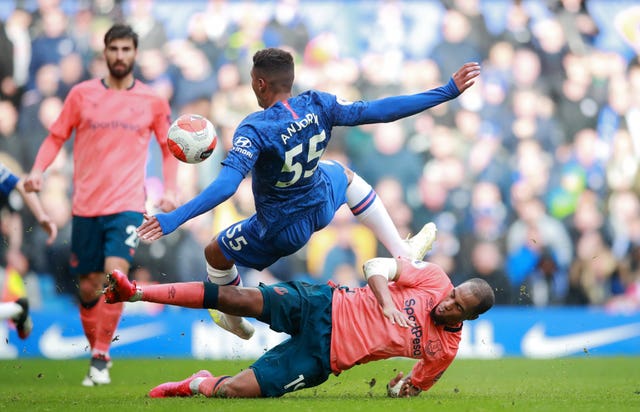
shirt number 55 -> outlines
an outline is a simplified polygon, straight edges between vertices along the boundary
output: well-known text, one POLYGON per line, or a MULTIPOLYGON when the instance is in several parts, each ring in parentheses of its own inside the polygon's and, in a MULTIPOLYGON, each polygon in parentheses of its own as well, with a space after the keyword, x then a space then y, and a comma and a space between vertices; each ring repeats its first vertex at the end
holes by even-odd
POLYGON ((225 243, 227 243, 228 247, 235 251, 241 250, 243 246, 247 245, 248 243, 245 237, 239 234, 241 232, 242 228, 241 229, 242 224, 240 223, 230 227, 225 233, 225 237, 229 240, 225 243))

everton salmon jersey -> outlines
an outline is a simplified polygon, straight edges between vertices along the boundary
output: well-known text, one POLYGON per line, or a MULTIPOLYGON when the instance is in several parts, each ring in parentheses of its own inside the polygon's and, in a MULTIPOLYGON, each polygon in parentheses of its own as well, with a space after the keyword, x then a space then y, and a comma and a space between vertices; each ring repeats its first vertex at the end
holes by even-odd
POLYGON ((371 288, 337 289, 333 293, 332 312, 331 366, 334 373, 346 370, 356 365, 391 357, 404 357, 418 360, 411 372, 412 383, 423 390, 429 389, 439 378, 456 356, 461 336, 462 324, 454 328, 436 324, 431 318, 431 311, 453 288, 449 277, 439 266, 426 262, 401 259, 398 267, 399 275, 396 281, 389 284, 389 289, 396 307, 402 310, 415 323, 415 327, 403 328, 391 323, 384 315, 371 288))
POLYGON ((258 219, 271 227, 296 215, 313 212, 315 208, 326 200, 326 179, 317 171, 319 162, 329 143, 333 126, 362 124, 360 114, 368 103, 360 101, 351 103, 339 100, 333 95, 312 90, 278 103, 264 110, 247 116, 235 131, 233 144, 223 164, 239 171, 246 177, 251 172, 254 197, 258 219))

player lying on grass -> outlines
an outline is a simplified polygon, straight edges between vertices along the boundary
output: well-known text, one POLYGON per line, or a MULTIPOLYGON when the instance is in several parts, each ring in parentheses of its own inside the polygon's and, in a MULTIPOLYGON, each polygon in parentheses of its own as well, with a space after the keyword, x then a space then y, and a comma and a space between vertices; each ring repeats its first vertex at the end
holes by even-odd
POLYGON ((183 381, 162 383, 150 391, 150 397, 192 396, 200 394, 210 397, 278 397, 292 391, 316 386, 326 381, 331 373, 337 374, 356 365, 393 357, 406 357, 418 360, 408 377, 400 373, 388 384, 388 396, 415 396, 434 385, 456 356, 464 320, 473 320, 493 306, 494 294, 487 282, 478 278, 471 279, 454 288, 445 272, 435 264, 403 258, 374 258, 363 264, 368 286, 352 289, 331 284, 322 285, 293 281, 255 287, 221 286, 208 282, 197 282, 157 285, 138 287, 121 272, 115 271, 108 276, 109 284, 104 291, 107 303, 125 301, 147 301, 193 308, 214 308, 233 315, 253 317, 268 324, 274 331, 288 333, 291 337, 268 351, 247 369, 233 376, 215 376, 203 369, 183 381))

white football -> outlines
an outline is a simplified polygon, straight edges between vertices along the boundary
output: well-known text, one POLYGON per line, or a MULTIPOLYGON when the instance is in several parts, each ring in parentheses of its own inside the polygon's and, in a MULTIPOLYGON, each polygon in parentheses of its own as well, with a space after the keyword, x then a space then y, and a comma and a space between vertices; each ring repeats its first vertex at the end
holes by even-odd
POLYGON ((184 114, 175 120, 171 125, 168 132, 168 146, 172 154, 178 159, 184 162, 192 164, 199 163, 211 156, 217 144, 217 134, 213 125, 209 120, 202 116, 194 114, 184 114))

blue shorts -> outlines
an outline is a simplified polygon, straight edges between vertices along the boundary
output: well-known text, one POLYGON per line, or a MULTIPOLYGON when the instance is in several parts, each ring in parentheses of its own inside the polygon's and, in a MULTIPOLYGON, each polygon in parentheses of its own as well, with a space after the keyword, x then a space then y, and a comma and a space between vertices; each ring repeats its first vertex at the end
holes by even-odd
POLYGON ((282 257, 290 255, 298 251, 306 244, 313 233, 321 229, 331 222, 337 209, 346 202, 346 191, 348 183, 344 167, 336 162, 320 162, 318 172, 323 173, 329 183, 327 187, 331 190, 326 195, 326 199, 321 208, 293 220, 283 227, 276 230, 268 230, 264 234, 263 225, 259 224, 255 214, 249 218, 236 223, 218 233, 217 240, 223 253, 228 258, 243 266, 261 270, 269 266, 282 257))
POLYGON ((264 312, 257 320, 268 323, 273 331, 288 333, 291 337, 265 353, 252 366, 263 397, 278 397, 293 391, 318 385, 326 381, 331 373, 330 358, 332 319, 332 302, 333 288, 327 284, 319 285, 296 281, 268 285, 260 284, 259 288, 262 293, 264 301, 264 312))
POLYGON ((143 221, 142 213, 128 211, 111 215, 94 217, 87 217, 73 216, 72 226, 70 267, 73 275, 83 275, 91 273, 104 271, 105 257, 120 257, 131 263, 139 242, 136 229, 143 221))

